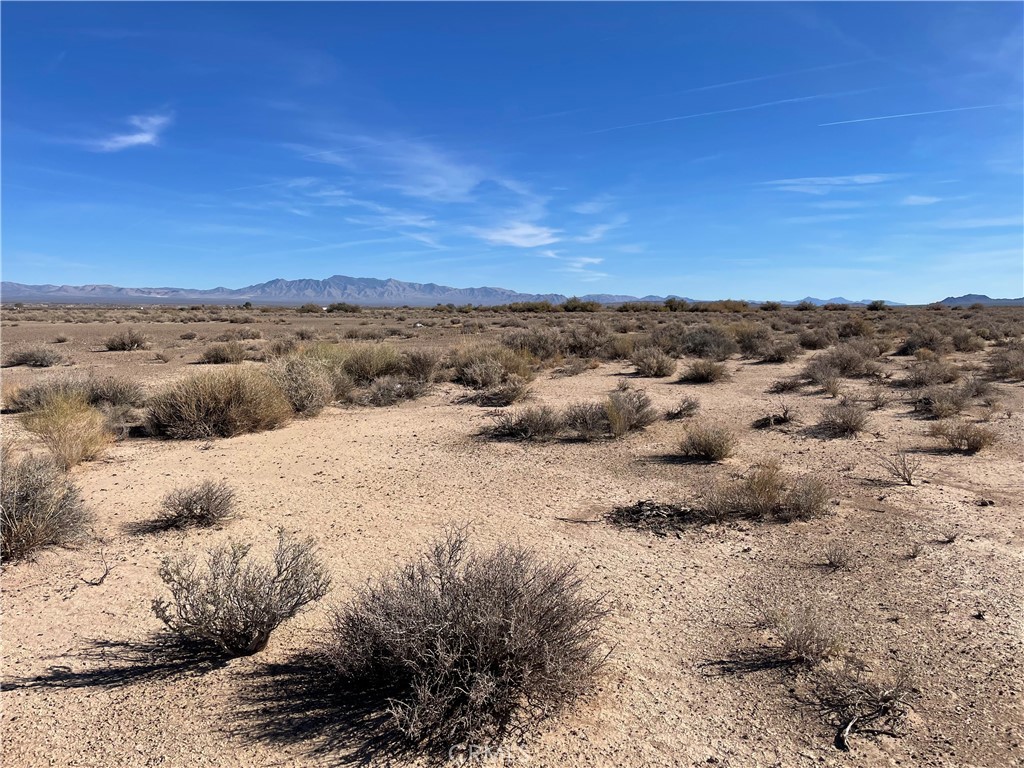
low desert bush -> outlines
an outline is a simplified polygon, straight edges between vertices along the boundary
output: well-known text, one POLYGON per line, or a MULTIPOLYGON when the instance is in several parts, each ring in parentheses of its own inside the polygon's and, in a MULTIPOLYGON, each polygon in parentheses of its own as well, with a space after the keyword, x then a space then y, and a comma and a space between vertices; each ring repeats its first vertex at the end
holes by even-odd
POLYGON ((5 561, 22 559, 41 547, 53 545, 61 546, 75 543, 84 537, 90 518, 78 489, 65 471, 49 457, 30 455, 15 458, 6 447, 0 454, 0 557, 5 561))
POLYGON ((992 377, 1001 381, 1019 381, 1024 380, 1024 343, 1017 341, 1007 346, 989 353, 988 358, 989 372, 992 377))
POLYGON ((910 453, 898 444, 893 455, 879 457, 878 462, 880 466, 888 472, 891 476, 909 486, 913 486, 915 477, 917 476, 922 463, 920 458, 910 453))
POLYGON ((700 410, 700 404, 697 399, 690 397, 685 397, 680 400, 678 404, 666 411, 665 416, 666 420, 677 420, 694 416, 700 410))
POLYGON ((231 370, 202 372, 172 383, 152 398, 149 405, 148 428, 154 435, 177 439, 199 439, 219 436, 226 437, 278 428, 292 416, 292 408, 281 389, 265 373, 244 367, 231 370))
POLYGON ((908 370, 907 377, 904 381, 905 386, 912 388, 918 388, 953 382, 960 378, 960 372, 955 366, 948 362, 940 360, 934 360, 914 363, 908 370))
POLYGON ((613 437, 620 437, 630 432, 642 429, 656 421, 659 417, 657 411, 653 407, 649 396, 642 390, 622 389, 611 393, 605 403, 605 408, 610 431, 613 437))
POLYGON ((611 431, 606 407, 598 403, 576 403, 568 406, 563 414, 563 425, 567 432, 575 439, 587 441, 594 440, 605 436, 611 431))
POLYGON ((359 399, 363 404, 380 407, 391 406, 403 401, 416 399, 423 396, 429 392, 432 386, 429 382, 413 378, 406 375, 385 375, 371 381, 359 399))
POLYGON ((515 374, 511 374, 499 383, 474 395, 471 400, 477 404, 489 407, 505 407, 529 398, 532 394, 530 382, 515 374))
POLYGON ((230 341, 230 342, 214 344, 204 349, 199 361, 206 364, 235 364, 243 362, 246 357, 246 351, 243 345, 236 341, 230 341))
POLYGON ((846 544, 836 541, 827 543, 823 549, 823 553, 824 565, 830 568, 834 571, 846 570, 850 567, 852 556, 851 550, 846 544))
POLYGON ((656 347, 645 347, 636 350, 632 356, 631 361, 635 367, 637 375, 645 377, 664 377, 672 375, 676 368, 676 360, 656 347))
POLYGON ((350 352, 346 358, 343 365, 346 372, 359 386, 367 386, 376 379, 387 376, 396 376, 402 374, 405 367, 405 363, 402 353, 395 347, 388 343, 376 343, 357 347, 350 352))
POLYGON ((943 354, 950 351, 952 345, 949 339, 938 329, 930 326, 925 326, 914 329, 898 347, 895 354, 900 355, 913 355, 922 349, 926 349, 936 354, 943 354))
POLYGON ((272 632, 281 624, 294 616, 305 606, 323 597, 330 585, 330 579, 316 554, 312 539, 292 540, 280 530, 276 550, 270 564, 248 560, 251 546, 233 541, 225 546, 209 551, 205 569, 200 570, 195 558, 188 556, 165 558, 158 574, 171 593, 170 601, 158 598, 151 603, 154 613, 172 631, 187 641, 210 647, 225 655, 233 657, 251 655, 265 648, 272 632))
POLYGON ((65 361, 63 355, 59 352, 44 346, 30 346, 11 352, 3 363, 4 367, 26 366, 31 367, 52 367, 65 361))
POLYGON ((139 383, 125 376, 114 375, 102 376, 91 374, 84 375, 76 373, 51 377, 28 385, 15 391, 9 400, 8 406, 14 411, 27 411, 37 409, 55 397, 79 397, 94 406, 125 407, 138 407, 144 403, 143 389, 139 383))
POLYGON ((844 400, 838 403, 827 405, 822 411, 822 416, 818 426, 821 431, 833 436, 844 437, 855 435, 865 429, 868 421, 868 410, 863 406, 853 402, 844 400))
POLYGON ((720 361, 725 359, 739 351, 739 347, 730 334, 724 329, 718 326, 705 325, 696 327, 686 332, 682 345, 681 352, 687 354, 703 358, 720 361))
POLYGON ((729 374, 724 363, 707 360, 699 360, 691 363, 683 374, 679 379, 679 382, 690 383, 712 383, 725 380, 729 378, 729 374))
POLYGON ((450 360, 455 382, 478 390, 489 389, 501 383, 513 375, 530 382, 534 377, 532 358, 528 353, 497 346, 489 347, 483 346, 458 349, 453 352, 450 360))
POLYGON ((105 342, 105 348, 109 351, 127 351, 147 349, 149 346, 149 340, 147 336, 137 329, 132 328, 128 328, 109 337, 105 342))
POLYGON ((552 360, 562 354, 563 348, 561 335, 557 329, 548 327, 535 327, 527 329, 513 331, 503 335, 502 344, 511 349, 524 352, 542 361, 552 360))
POLYGON ((158 520, 158 527, 164 529, 212 526, 230 517, 234 511, 235 492, 224 482, 207 481, 195 485, 176 489, 167 494, 161 501, 161 513, 158 520))
POLYGON ((747 358, 761 357, 774 343, 770 328, 763 324, 746 322, 734 324, 730 327, 741 354, 747 358))
POLYGON ((84 398, 74 394, 50 396, 40 407, 22 414, 22 423, 27 430, 39 436, 50 451, 56 461, 64 467, 69 468, 83 461, 95 459, 105 451, 114 438, 103 413, 90 405, 84 398))
POLYGON ((823 665, 812 685, 817 707, 831 725, 837 729, 835 745, 844 752, 849 750, 848 740, 851 734, 861 732, 875 735, 883 733, 898 737, 903 734, 909 714, 919 693, 910 672, 906 668, 891 669, 869 672, 867 665, 848 658, 844 663, 836 665, 823 665))
POLYGON ((448 755, 455 744, 497 744, 508 732, 555 712, 591 689, 603 658, 597 631, 605 612, 599 598, 588 597, 575 564, 546 562, 527 549, 504 545, 490 552, 473 552, 464 533, 450 530, 428 553, 362 587, 354 598, 335 612, 322 653, 345 687, 360 691, 382 691, 390 726, 410 745, 434 755, 448 755))
POLYGON ((433 350, 420 349, 422 350, 409 350, 404 353, 403 366, 403 372, 409 377, 415 380, 427 383, 433 383, 436 377, 441 363, 441 356, 433 350))
POLYGON ((293 357, 275 360, 268 366, 268 374, 281 390, 296 414, 308 417, 315 416, 334 399, 334 383, 325 364, 313 358, 293 357))
POLYGON ((688 428, 680 446, 680 451, 684 456, 714 462, 724 460, 732 455, 736 444, 735 434, 725 426, 703 422, 697 422, 688 428))
POLYGON ((564 350, 567 354, 583 357, 599 357, 613 336, 605 323, 599 320, 589 320, 583 323, 574 323, 567 328, 562 337, 562 343, 564 350))
POLYGON ((952 450, 973 454, 993 445, 998 441, 998 435, 992 428, 963 421, 949 420, 934 425, 929 432, 930 435, 945 440, 952 450))
POLYGON ((777 636, 783 658, 801 664, 814 666, 838 655, 841 648, 837 635, 826 614, 811 605, 801 604, 779 612, 776 616, 772 628, 777 636))
POLYGON ((706 495, 705 512, 711 520, 720 521, 737 518, 764 520, 772 519, 786 522, 811 519, 823 515, 827 507, 830 490, 819 480, 811 476, 791 478, 784 474, 777 463, 770 462, 755 467, 737 482, 715 484, 706 495))
POLYGON ((835 331, 830 328, 817 328, 813 329, 805 329, 798 334, 798 344, 805 349, 814 350, 818 350, 825 349, 834 344, 838 341, 838 337, 835 331))
POLYGON ((961 413, 968 403, 969 399, 966 392, 958 387, 946 387, 932 386, 924 390, 914 403, 914 411, 923 412, 940 420, 961 413))
POLYGON ((985 349, 985 341, 968 329, 960 329, 953 332, 951 338, 954 349, 959 352, 976 352, 985 349))
POLYGON ((497 438, 525 440, 542 440, 554 438, 561 430, 563 425, 562 418, 552 407, 544 405, 524 407, 515 412, 505 411, 494 415, 494 423, 488 431, 491 436, 497 438))

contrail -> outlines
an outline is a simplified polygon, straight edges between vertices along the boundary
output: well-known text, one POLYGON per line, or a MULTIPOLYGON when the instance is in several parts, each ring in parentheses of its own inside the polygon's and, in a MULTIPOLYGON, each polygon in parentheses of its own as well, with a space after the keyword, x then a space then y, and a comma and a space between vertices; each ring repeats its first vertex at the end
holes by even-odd
POLYGON ((670 91, 658 94, 660 96, 699 92, 723 88, 750 83, 759 82, 800 74, 809 73, 858 65, 873 60, 865 58, 857 60, 817 66, 780 73, 766 75, 686 89, 670 91))
POLYGON ((820 127, 885 120, 945 113, 993 108, 1011 106, 1017 106, 1014 104, 992 104, 986 105, 917 112, 879 116, 819 124, 820 127))
POLYGON ((598 134, 635 127, 640 127, 701 117, 755 110, 783 104, 797 103, 826 98, 832 98, 878 90, 874 88, 790 98, 740 107, 672 117, 650 121, 618 126, 587 132, 587 135, 598 134))

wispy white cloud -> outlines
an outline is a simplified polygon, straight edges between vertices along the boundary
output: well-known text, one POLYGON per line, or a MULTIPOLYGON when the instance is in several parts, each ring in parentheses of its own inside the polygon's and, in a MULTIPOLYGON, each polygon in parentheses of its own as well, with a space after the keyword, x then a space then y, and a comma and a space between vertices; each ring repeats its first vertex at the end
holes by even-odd
POLYGON ((115 152, 134 147, 143 146, 154 146, 158 145, 163 131, 172 123, 173 115, 169 113, 164 114, 138 115, 129 117, 127 121, 135 130, 131 132, 114 134, 105 138, 86 142, 88 146, 95 151, 104 152, 115 152))
POLYGON ((502 245, 523 248, 533 248, 556 243, 560 240, 558 231, 548 227, 540 226, 526 222, 512 222, 490 228, 475 228, 471 230, 476 236, 494 245, 502 245))
POLYGON ((588 229, 586 233, 573 238, 578 242, 585 243, 594 243, 600 241, 610 231, 625 224, 628 219, 626 216, 618 216, 610 222, 594 226, 588 229))
POLYGON ((887 120, 929 115, 968 111, 1002 107, 1019 106, 1019 104, 989 104, 983 105, 916 112, 877 116, 824 123, 818 126, 822 127, 887 120))
POLYGON ((975 229, 998 228, 1019 228, 1024 227, 1024 218, 1017 216, 1009 217, 977 218, 954 219, 937 222, 936 226, 941 229, 975 229))
POLYGON ((901 200, 900 204, 904 206, 927 206, 942 202, 943 198, 931 196, 915 195, 908 195, 901 200))
POLYGON ((871 185, 883 184, 901 177, 897 174, 856 174, 856 175, 821 177, 808 177, 773 180, 761 183, 780 191, 785 191, 816 195, 826 195, 835 190, 852 190, 871 185))
POLYGON ((570 210, 581 215, 593 215, 601 213, 608 209, 611 205, 613 201, 610 196, 600 196, 571 206, 570 210))
POLYGON ((815 208, 825 210, 835 210, 858 209, 865 207, 870 204, 866 201, 840 200, 826 200, 809 204, 815 208))

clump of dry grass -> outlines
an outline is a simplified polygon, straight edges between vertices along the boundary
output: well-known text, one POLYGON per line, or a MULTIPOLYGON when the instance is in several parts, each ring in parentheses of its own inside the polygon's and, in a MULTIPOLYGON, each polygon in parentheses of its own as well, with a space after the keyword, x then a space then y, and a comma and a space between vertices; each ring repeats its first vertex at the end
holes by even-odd
POLYGON ((371 381, 359 399, 363 404, 380 407, 391 406, 403 401, 416 399, 425 395, 430 391, 431 386, 429 382, 416 379, 406 375, 385 375, 371 381))
POLYGON ((327 366, 320 361, 312 358, 293 357, 275 360, 269 364, 268 374, 281 390, 296 414, 307 417, 315 416, 334 399, 334 384, 327 366))
POLYGON ((63 355, 59 352, 44 346, 31 346, 12 351, 4 361, 3 367, 27 366, 32 367, 52 367, 65 361, 63 355))
POLYGON ((814 666, 838 655, 841 649, 838 637, 828 618, 814 606, 807 604, 799 604, 780 611, 773 618, 771 628, 777 636, 783 658, 799 664, 814 666))
POLYGON ((513 375, 530 382, 534 377, 532 356, 525 352, 497 346, 478 346, 458 349, 453 352, 450 359, 454 381, 477 390, 490 389, 500 384, 513 375))
POLYGON ((700 410, 700 404, 697 399, 690 397, 683 397, 677 405, 667 410, 664 417, 668 420, 677 420, 694 416, 700 410))
POLYGON ((606 401, 605 408, 609 428, 612 436, 618 438, 630 432, 645 428, 658 419, 658 413, 654 408, 648 395, 643 390, 621 389, 612 393, 606 401))
POLYGON ((562 417, 564 428, 576 439, 586 441, 594 440, 606 436, 610 431, 607 408, 601 403, 574 403, 567 407, 562 417))
POLYGON ((44 546, 62 546, 74 543, 84 538, 91 517, 84 505, 80 492, 66 472, 54 461, 48 457, 29 455, 15 458, 10 449, 5 446, 0 452, 0 557, 5 561, 19 560, 44 546))
POLYGON ((210 527, 232 516, 234 510, 235 494, 227 483, 208 480, 196 485, 173 490, 162 499, 158 527, 162 529, 196 527, 210 527))
POLYGON ((844 570, 849 569, 852 558, 851 550, 845 543, 832 541, 826 544, 823 550, 824 564, 828 567, 835 571, 844 570))
POLYGON ((530 382, 515 374, 511 374, 502 381, 485 390, 478 392, 469 399, 476 404, 491 407, 505 407, 529 398, 532 394, 530 382))
POLYGON ((109 351, 128 351, 148 349, 150 343, 148 337, 139 330, 132 328, 128 328, 109 337, 105 342, 105 348, 109 351))
POLYGON ((826 406, 823 410, 818 426, 821 431, 836 437, 846 437, 855 435, 865 429, 868 421, 868 410, 862 406, 851 401, 844 400, 838 403, 826 406))
POLYGON ((494 415, 494 422, 488 431, 489 435, 495 438, 527 440, 544 440, 554 438, 563 428, 563 418, 549 405, 525 406, 516 412, 504 411, 494 415))
POLYGON ((243 362, 246 357, 246 351, 243 345, 236 341, 230 341, 225 343, 220 343, 211 345, 204 350, 200 358, 200 362, 207 364, 237 364, 243 362))
POLYGON ((674 358, 655 347, 644 347, 634 351, 631 360, 636 370, 637 375, 644 377, 651 377, 658 378, 673 375, 677 364, 674 358))
POLYGON ((209 646, 228 656, 248 656, 265 648, 271 634, 280 624, 296 615, 303 607, 323 597, 330 585, 330 577, 316 555, 312 539, 296 541, 286 536, 282 530, 279 534, 277 547, 271 563, 249 561, 250 545, 232 541, 227 545, 209 551, 205 569, 200 570, 195 558, 189 555, 164 559, 160 569, 160 577, 171 593, 171 600, 155 599, 152 604, 153 612, 172 631, 187 641, 209 646))
POLYGON ((715 462, 724 460, 733 454, 736 443, 735 434, 728 428, 721 425, 704 422, 698 422, 693 424, 688 428, 680 445, 680 450, 683 455, 692 458, 715 462))
POLYGON ((963 421, 950 420, 936 424, 929 431, 930 435, 945 440, 952 450, 973 454, 991 446, 998 442, 998 435, 992 428, 963 421))
POLYGON ((228 437, 250 432, 258 432, 279 427, 292 417, 292 408, 281 389, 263 372, 244 367, 232 370, 201 372, 172 383, 150 400, 147 422, 149 429, 154 435, 178 439, 198 439, 214 437, 228 437))
POLYGON ((105 451, 114 438, 103 412, 89 405, 84 398, 76 394, 53 395, 37 408, 22 415, 22 423, 27 430, 39 436, 50 451, 56 461, 67 469, 83 461, 95 459, 105 451))
POLYGON ((705 512, 710 519, 720 522, 732 518, 773 519, 785 522, 810 519, 824 514, 829 498, 828 487, 815 477, 807 476, 794 479, 787 477, 776 462, 769 462, 755 467, 737 482, 714 485, 706 495, 705 512))
POLYGON ((390 343, 376 343, 358 346, 348 352, 343 364, 344 370, 359 386, 369 386, 374 380, 387 376, 396 376, 403 373, 405 365, 402 353, 390 343))
POLYGON ((686 383, 712 383, 725 380, 729 378, 729 374, 725 364, 720 362, 716 362, 709 360, 699 360, 691 363, 681 377, 679 378, 679 382, 686 383))
POLYGON ((335 612, 321 653, 346 687, 361 691, 383 691, 382 706, 392 727, 411 747, 444 757, 458 744, 498 744, 513 727, 521 727, 557 711, 591 689, 603 658, 597 631, 605 612, 599 598, 589 597, 574 563, 547 563, 527 549, 503 545, 490 552, 473 552, 464 532, 449 530, 425 555, 362 587, 354 598, 335 612))
POLYGON ((79 397, 92 406, 114 407, 137 407, 143 404, 144 396, 141 384, 125 376, 112 375, 102 376, 90 373, 85 375, 75 373, 64 375, 56 375, 27 385, 13 392, 8 398, 8 406, 14 411, 28 411, 38 409, 54 397, 79 397))

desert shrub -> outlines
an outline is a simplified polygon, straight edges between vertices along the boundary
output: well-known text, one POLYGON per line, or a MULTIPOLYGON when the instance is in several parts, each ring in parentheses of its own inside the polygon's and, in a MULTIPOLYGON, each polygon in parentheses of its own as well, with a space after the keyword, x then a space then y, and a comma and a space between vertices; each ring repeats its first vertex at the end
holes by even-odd
POLYGON ((180 334, 179 339, 184 340, 194 340, 199 336, 195 331, 189 331, 184 333, 180 334))
POLYGON ((14 392, 7 403, 11 409, 17 411, 24 411, 37 409, 55 397, 78 397, 84 400, 90 405, 115 407, 120 406, 135 407, 143 405, 144 397, 142 386, 128 377, 115 375, 101 376, 94 374, 71 374, 52 377, 30 384, 14 392))
POLYGON ((823 549, 824 566, 825 565, 835 571, 845 570, 849 568, 852 560, 852 553, 850 547, 841 542, 836 541, 827 543, 823 549))
POLYGON ((846 377, 858 377, 877 374, 879 368, 875 359, 878 355, 878 347, 868 342, 854 341, 838 345, 813 357, 804 368, 803 376, 819 384, 821 380, 820 371, 832 371, 836 375, 846 377))
POLYGON ((530 382, 513 373, 499 383, 485 390, 480 391, 473 396, 472 401, 479 405, 494 407, 505 407, 527 399, 532 395, 530 382))
POLYGON ((854 435, 864 430, 868 420, 868 412, 865 407, 856 403, 844 400, 840 402, 826 406, 823 410, 818 426, 821 431, 833 436, 845 437, 854 435))
POLYGON ((761 305, 760 309, 764 311, 768 311, 775 312, 781 310, 782 306, 781 302, 773 301, 768 301, 761 305))
POLYGON ((929 432, 930 435, 943 439, 948 443, 951 449, 973 454, 993 445, 998 441, 998 435, 992 428, 967 422, 950 420, 934 425, 929 432))
POLYGON ((644 347, 634 351, 631 360, 636 369, 637 375, 645 377, 661 377, 670 376, 676 369, 676 360, 656 347, 644 347))
POLYGON ((800 349, 790 341, 778 341, 771 344, 763 353, 759 360, 764 363, 783 363, 790 362, 800 355, 800 349))
POLYGON ((909 714, 918 695, 917 687, 907 669, 883 670, 871 673, 865 665, 849 658, 842 665, 825 665, 814 681, 813 689, 817 707, 837 731, 835 745, 844 752, 849 750, 848 740, 851 733, 863 732, 871 734, 884 733, 895 736, 902 735, 909 714))
POLYGON ((304 416, 315 416, 334 399, 334 383, 325 364, 313 358, 294 357, 279 359, 271 363, 267 370, 270 377, 281 390, 295 413, 304 416))
POLYGON ((568 354, 584 357, 598 357, 611 339, 611 334, 606 324, 599 320, 589 320, 584 323, 575 323, 569 326, 563 335, 562 340, 564 351, 568 354))
POLYGON ((683 455, 692 458, 715 462, 723 460, 731 456, 735 448, 736 440, 734 433, 725 426, 702 422, 697 422, 688 428, 680 445, 680 450, 683 455))
POLYGON ((679 377, 679 382, 692 383, 712 383, 725 380, 729 378, 729 374, 726 365, 720 362, 715 362, 708 360, 697 360, 690 364, 684 373, 679 377))
POLYGON ((923 348, 938 354, 942 354, 950 351, 951 345, 949 339, 937 328, 930 326, 919 326, 910 333, 901 345, 897 347, 896 355, 913 355, 923 348))
POLYGON ((707 359, 722 361, 738 351, 738 345, 727 331, 719 326, 703 325, 687 330, 682 346, 683 353, 707 359))
POLYGON ((692 417, 700 410, 700 404, 697 399, 690 397, 683 397, 676 406, 672 407, 666 412, 665 417, 668 420, 675 420, 692 417))
POLYGON ((606 407, 598 403, 576 403, 568 406, 562 416, 564 428, 576 439, 587 441, 593 440, 607 435, 611 430, 606 407))
POLYGON ((487 389, 495 386, 514 374, 529 382, 534 378, 532 359, 528 353, 520 352, 503 347, 493 346, 481 346, 454 350, 450 363, 453 370, 453 381, 475 389, 487 389))
POLYGON ((403 401, 416 399, 430 392, 431 383, 402 375, 385 375, 371 381, 360 399, 363 404, 380 407, 391 406, 403 401))
POLYGON ((63 355, 57 351, 43 346, 30 346, 11 352, 3 363, 4 367, 26 366, 31 367, 51 367, 64 361, 63 355))
POLYGON ((211 647, 228 656, 248 656, 265 648, 271 634, 280 624, 296 615, 306 605, 321 598, 329 590, 330 579, 315 552, 312 539, 293 541, 281 531, 273 558, 270 564, 248 560, 251 546, 234 541, 209 551, 205 570, 200 571, 195 558, 189 555, 164 559, 158 574, 171 593, 171 600, 155 599, 152 604, 153 612, 172 631, 187 641, 211 647))
POLYGON ((825 614, 808 604, 801 604, 779 612, 775 616, 772 627, 778 639, 783 657, 794 662, 813 666, 821 663, 837 655, 840 650, 840 644, 836 634, 825 614))
MULTIPOLYGON (((257 340, 262 338, 262 333, 260 330, 253 328, 242 328, 237 333, 240 340, 257 340)), ((245 321, 233 319, 231 322, 254 322, 251 318, 245 321)))
POLYGON ((890 456, 883 456, 878 458, 878 464, 893 477, 899 480, 908 486, 912 486, 922 464, 921 459, 905 450, 901 445, 897 445, 895 453, 890 456))
POLYGON ((600 600, 586 596, 583 581, 573 563, 543 561, 527 549, 503 545, 490 552, 473 552, 464 533, 452 531, 432 545, 428 553, 361 588, 354 598, 334 613, 323 654, 346 688, 387 692, 387 714, 393 727, 411 746, 444 756, 455 744, 498 743, 510 729, 554 712, 590 689, 603 658, 597 633, 604 611, 600 600))
POLYGON ((127 351, 147 349, 149 346, 149 339, 140 331, 133 328, 128 328, 109 337, 105 342, 105 348, 109 351, 127 351))
POLYGON ((629 432, 645 428, 658 419, 658 413, 653 407, 649 396, 641 390, 624 389, 612 393, 605 402, 605 409, 610 430, 613 437, 619 437, 629 432))
POLYGON ((6 447, 0 456, 0 558, 6 561, 24 558, 40 547, 53 545, 60 546, 75 543, 84 537, 90 518, 78 489, 65 471, 54 461, 48 457, 30 455, 14 458, 6 447))
POLYGON ((761 357, 773 344, 773 339, 771 331, 768 327, 759 323, 739 323, 732 326, 733 335, 741 353, 745 358, 761 357))
POLYGON ((836 333, 830 328, 818 328, 814 329, 807 329, 799 333, 798 338, 799 345, 805 349, 816 350, 825 349, 837 342, 838 338, 836 333))
POLYGON ((344 401, 349 398, 356 385, 354 380, 345 369, 345 364, 348 358, 349 350, 344 347, 332 344, 319 343, 302 347, 298 353, 302 358, 314 361, 323 366, 331 382, 333 390, 333 398, 338 401, 344 401))
POLYGON ((805 386, 805 382, 798 377, 792 377, 773 381, 766 391, 771 394, 782 394, 798 390, 805 386))
POLYGON ((511 349, 527 353, 543 361, 550 360, 562 354, 562 342, 561 335, 557 329, 548 327, 535 327, 524 330, 513 331, 502 337, 502 344, 511 349))
POLYGON ((708 519, 720 522, 731 519, 777 520, 783 522, 810 519, 824 515, 829 499, 829 489, 823 482, 811 476, 792 478, 784 474, 776 462, 771 461, 753 468, 742 478, 736 481, 716 484, 709 489, 705 497, 704 514, 708 519))
POLYGON ((70 394, 50 397, 37 408, 22 415, 22 423, 27 430, 39 436, 50 451, 56 461, 67 469, 83 461, 91 460, 102 454, 114 439, 103 412, 91 406, 81 396, 70 394))
POLYGON ((984 340, 967 329, 958 329, 952 333, 951 339, 954 349, 959 352, 975 352, 983 350, 985 346, 984 340))
POLYGON ((400 351, 389 344, 383 343, 376 343, 357 347, 350 352, 344 361, 343 367, 346 373, 354 380, 357 385, 364 386, 369 384, 375 379, 386 376, 396 376, 404 372, 405 362, 400 351))
POLYGON ((245 348, 238 341, 230 341, 230 342, 214 344, 204 349, 199 361, 206 364, 235 364, 243 362, 246 356, 245 348))
POLYGON ((172 383, 150 400, 147 424, 154 435, 177 439, 198 439, 218 436, 225 437, 277 428, 286 422, 292 415, 292 408, 281 389, 264 373, 244 367, 227 371, 201 372, 172 383))
POLYGON ((873 336, 875 333, 875 328, 865 317, 857 316, 846 320, 839 325, 837 329, 837 333, 840 339, 847 339, 857 337, 862 337, 873 336))
POLYGON ((337 312, 351 314, 360 313, 363 308, 359 305, 343 302, 328 304, 326 311, 329 313, 337 312))
POLYGON ((234 511, 235 492, 224 482, 207 481, 195 485, 170 491, 161 501, 161 513, 158 521, 159 527, 163 529, 212 526, 230 517, 234 511))
POLYGON ((299 341, 310 341, 317 338, 317 334, 315 330, 316 329, 305 327, 295 329, 294 334, 294 338, 299 341))
POLYGON ((904 384, 909 387, 918 388, 953 382, 960 378, 960 372, 953 364, 940 360, 916 362, 909 369, 904 384))
POLYGON ((637 337, 618 333, 610 338, 601 351, 601 356, 606 359, 611 360, 625 360, 631 358, 637 346, 638 341, 637 337))
POLYGON ((298 349, 298 345, 295 339, 289 338, 281 338, 272 340, 265 348, 264 353, 267 358, 281 357, 295 353, 298 349))
POLYGON ((58 344, 67 343, 71 338, 64 334, 57 334, 54 338, 53 343, 58 344))
POLYGON ((915 411, 924 412, 940 420, 961 413, 968 403, 969 399, 965 390, 958 387, 943 387, 933 386, 924 390, 914 403, 915 411))
POLYGON ((411 350, 404 353, 403 370, 407 376, 421 382, 431 383, 435 380, 441 361, 440 355, 434 350, 411 350))
POLYGON ((552 407, 544 405, 525 407, 516 412, 505 411, 494 416, 494 422, 489 431, 490 436, 497 438, 525 440, 543 440, 555 437, 562 430, 562 418, 552 407))
POLYGON ((1014 342, 1007 346, 990 353, 988 357, 989 372, 993 378, 1003 381, 1017 381, 1024 380, 1024 343, 1014 342))

